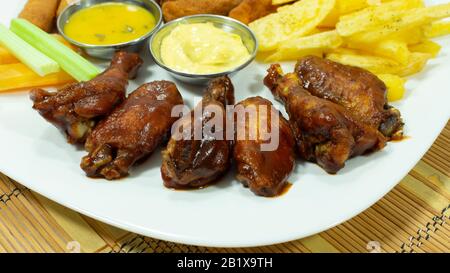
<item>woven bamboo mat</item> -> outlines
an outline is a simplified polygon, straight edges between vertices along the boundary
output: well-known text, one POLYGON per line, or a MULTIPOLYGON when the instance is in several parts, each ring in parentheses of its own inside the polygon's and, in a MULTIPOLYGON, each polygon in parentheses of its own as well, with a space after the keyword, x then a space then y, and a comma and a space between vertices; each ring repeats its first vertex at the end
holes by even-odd
POLYGON ((311 237, 283 244, 256 248, 234 249, 220 249, 181 245, 145 237, 115 228, 86 217, 59 205, 35 193, 0 173, 0 252, 155 252, 374 252, 450 252, 450 122, 428 153, 399 185, 380 201, 358 216, 334 228, 311 237))

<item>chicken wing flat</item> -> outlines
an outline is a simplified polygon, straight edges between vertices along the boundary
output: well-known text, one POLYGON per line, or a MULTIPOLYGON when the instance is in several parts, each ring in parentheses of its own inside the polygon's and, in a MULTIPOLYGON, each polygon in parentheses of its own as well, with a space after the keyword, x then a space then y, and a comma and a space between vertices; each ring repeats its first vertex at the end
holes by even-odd
POLYGON ((272 13, 276 12, 278 6, 272 5, 272 0, 244 0, 236 7, 230 11, 229 16, 240 21, 245 24, 248 24, 260 18, 272 13))
POLYGON ((84 143, 88 135, 99 119, 103 118, 107 115, 120 103, 125 99, 126 88, 128 84, 128 79, 135 77, 137 71, 142 64, 142 61, 138 55, 133 53, 117 52, 113 58, 110 67, 91 81, 76 83, 66 86, 58 91, 53 93, 40 89, 35 89, 31 91, 30 96, 34 103, 33 108, 37 110, 44 118, 62 131, 67 137, 69 143, 84 143))
POLYGON ((400 113, 398 110, 388 105, 386 94, 387 89, 383 82, 370 72, 360 68, 344 65, 328 60, 313 56, 308 56, 298 61, 295 71, 303 82, 303 87, 309 91, 312 95, 320 97, 341 105, 347 109, 363 122, 377 129, 386 137, 400 137, 403 133, 403 124, 400 113))
POLYGON ((127 175, 130 167, 137 161, 150 155, 167 137, 172 125, 178 119, 175 117, 171 117, 172 109, 174 106, 183 104, 183 100, 177 88, 174 83, 166 81, 158 81, 145 84, 130 94, 128 98, 120 105, 106 118, 99 123, 88 137, 84 148, 90 153, 82 159, 81 167, 89 177, 103 177, 109 180, 117 179, 127 175))
POLYGON ((225 76, 213 80, 209 83, 202 101, 197 107, 197 111, 193 111, 179 120, 180 127, 183 131, 179 132, 175 131, 163 153, 163 160, 161 168, 161 173, 166 187, 179 189, 190 188, 199 188, 215 181, 223 175, 229 168, 232 151, 231 152, 232 141, 226 139, 226 126, 227 116, 225 107, 228 105, 234 105, 234 89, 231 80, 225 76), (222 124, 214 124, 214 128, 208 128, 208 124, 216 115, 222 120, 222 124), (196 138, 196 129, 201 131, 199 137, 196 138), (200 113, 198 117, 194 113, 200 113))
POLYGON ((242 182, 244 186, 249 187, 251 191, 260 196, 271 197, 279 195, 287 184, 287 180, 294 168, 295 164, 295 140, 289 124, 276 109, 272 108, 272 103, 264 98, 258 97, 253 97, 240 102, 236 107, 242 106, 243 108, 252 107, 257 111, 256 120, 253 120, 245 118, 243 126, 237 125, 233 157, 237 167, 237 179, 242 182), (262 145, 274 140, 274 138, 268 139, 263 138, 259 132, 265 132, 259 129, 264 125, 268 132, 273 132, 278 140, 278 145, 270 149, 264 149, 262 145), (256 128, 258 136, 254 138, 250 138, 250 132, 256 128), (246 137, 239 137, 239 130, 244 128, 246 137), (271 122, 277 117, 278 122, 271 122), (261 105, 265 108, 263 113, 261 105))
POLYGON ((215 1, 207 0, 174 0, 170 1, 163 1, 162 7, 164 18, 166 22, 179 18, 186 16, 200 14, 214 14, 227 16, 231 10, 240 4, 243 0, 213 0, 215 1))
POLYGON ((334 174, 344 167, 346 162, 349 158, 373 151, 382 149, 386 143, 385 137, 376 129, 362 122, 343 107, 330 101, 312 95, 304 89, 301 81, 296 73, 291 73, 284 75, 279 65, 272 65, 268 71, 269 72, 264 81, 267 87, 269 87, 276 98, 284 103, 290 118, 290 124, 296 138, 299 153, 302 158, 309 161, 316 162, 328 173, 334 174))

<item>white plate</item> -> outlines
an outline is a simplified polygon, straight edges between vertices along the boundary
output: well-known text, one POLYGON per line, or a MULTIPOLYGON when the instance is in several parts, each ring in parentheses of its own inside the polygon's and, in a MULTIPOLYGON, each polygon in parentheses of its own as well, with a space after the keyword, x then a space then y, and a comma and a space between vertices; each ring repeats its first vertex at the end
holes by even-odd
MULTIPOLYGON (((316 165, 299 162, 290 180, 294 185, 288 193, 278 198, 258 198, 233 179, 233 171, 218 184, 199 191, 174 191, 164 188, 160 175, 160 155, 158 151, 144 164, 132 170, 130 178, 115 182, 87 179, 79 166, 80 159, 85 153, 67 144, 63 136, 31 108, 27 93, 0 94, 0 170, 35 191, 61 204, 93 218, 130 231, 160 239, 189 244, 223 247, 237 247, 267 245, 297 239, 323 231, 353 217, 373 204, 393 188, 414 166, 432 144, 449 119, 450 83, 450 38, 439 40, 444 48, 438 59, 432 61, 424 72, 409 81, 406 99, 394 105, 400 109, 406 124, 406 135, 411 137, 399 143, 390 143, 386 149, 370 156, 352 159, 338 175, 330 176, 316 165)), ((233 78, 238 100, 257 95, 272 99, 272 94, 261 84, 267 66, 255 63, 233 78)), ((130 86, 129 91, 144 82, 161 79, 172 79, 169 75, 150 62, 147 54, 141 77, 130 86)), ((1 3, 0 16, 1 22, 6 23, 19 12, 25 0, 1 3)), ((202 91, 197 88, 177 83, 186 101, 192 107, 195 97, 201 96, 202 91)), ((292 70, 292 65, 285 67, 292 70)))

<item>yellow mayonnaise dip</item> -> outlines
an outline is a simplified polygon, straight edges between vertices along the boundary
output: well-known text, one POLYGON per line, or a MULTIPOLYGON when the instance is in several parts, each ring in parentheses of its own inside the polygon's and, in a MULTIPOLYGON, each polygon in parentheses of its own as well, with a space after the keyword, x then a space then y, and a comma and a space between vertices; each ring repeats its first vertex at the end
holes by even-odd
POLYGON ((110 45, 123 43, 131 41, 143 36, 152 31, 156 24, 155 17, 148 11, 144 8, 133 4, 115 3, 111 2, 91 6, 75 12, 68 20, 64 28, 64 33, 72 39, 78 42, 94 45, 110 45))
POLYGON ((181 24, 175 27, 168 36, 164 38, 161 44, 161 58, 165 65, 177 71, 195 74, 207 74, 223 72, 239 66, 246 62, 250 57, 250 53, 243 43, 241 37, 236 34, 226 32, 216 27, 211 23, 197 23, 193 24, 181 24))

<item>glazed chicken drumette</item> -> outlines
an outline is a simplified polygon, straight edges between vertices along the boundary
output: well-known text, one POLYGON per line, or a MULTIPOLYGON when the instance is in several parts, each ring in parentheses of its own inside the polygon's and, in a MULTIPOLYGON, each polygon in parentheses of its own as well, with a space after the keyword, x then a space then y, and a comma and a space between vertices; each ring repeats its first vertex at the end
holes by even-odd
POLYGON ((143 61, 136 53, 117 52, 114 56, 109 68, 95 78, 87 82, 74 83, 66 86, 56 92, 50 92, 40 89, 35 89, 31 91, 30 96, 34 103, 33 108, 39 112, 44 118, 62 131, 67 137, 69 143, 84 143, 87 137, 98 121, 106 116, 120 103, 125 99, 126 92, 126 88, 128 84, 128 79, 134 78, 143 61))
POLYGON ((161 173, 166 187, 179 189, 188 188, 198 188, 214 182, 224 174, 229 168, 232 151, 232 140, 227 139, 227 133, 226 129, 227 115, 225 107, 228 105, 234 105, 234 88, 230 79, 226 76, 211 80, 206 89, 202 101, 196 107, 197 111, 193 110, 177 122, 179 126, 180 130, 174 132, 166 148, 163 152, 163 160, 161 168, 161 173), (221 123, 214 124, 212 128, 208 123, 220 117, 221 123), (196 111, 199 115, 195 116, 196 111))
POLYGON ((344 107, 331 101, 312 95, 303 88, 304 85, 296 73, 291 73, 284 75, 280 65, 276 64, 271 66, 265 79, 265 84, 272 92, 277 99, 283 102, 289 115, 291 127, 296 138, 298 150, 301 157, 306 160, 318 163, 323 169, 329 173, 334 174, 344 167, 345 163, 349 158, 382 149, 386 143, 386 138, 375 128, 366 124, 360 120, 344 107))
POLYGON ((291 129, 287 120, 275 109, 270 101, 261 97, 252 97, 244 100, 235 106, 236 118, 236 132, 233 156, 237 167, 237 178, 244 186, 249 188, 254 193, 259 196, 272 197, 281 194, 287 184, 287 180, 294 169, 295 163, 295 140, 291 129), (247 117, 243 116, 239 117, 239 112, 243 110, 250 113, 247 117), (255 111, 253 115, 251 111, 255 111))
POLYGON ((388 138, 400 138, 403 134, 403 122, 399 111, 388 104, 386 95, 387 89, 384 83, 375 75, 364 69, 341 64, 325 59, 314 56, 309 56, 299 60, 296 66, 295 71, 300 78, 304 88, 313 95, 333 102, 342 106, 348 110, 362 122, 378 130, 388 138))
POLYGON ((127 175, 131 166, 137 161, 148 157, 163 141, 167 140, 171 127, 178 117, 173 117, 172 112, 173 106, 182 105, 183 101, 182 97, 174 83, 167 81, 155 81, 141 86, 136 90, 107 117, 100 122, 88 137, 84 148, 90 153, 82 159, 81 167, 89 177, 103 177, 109 180, 117 179, 127 175))

